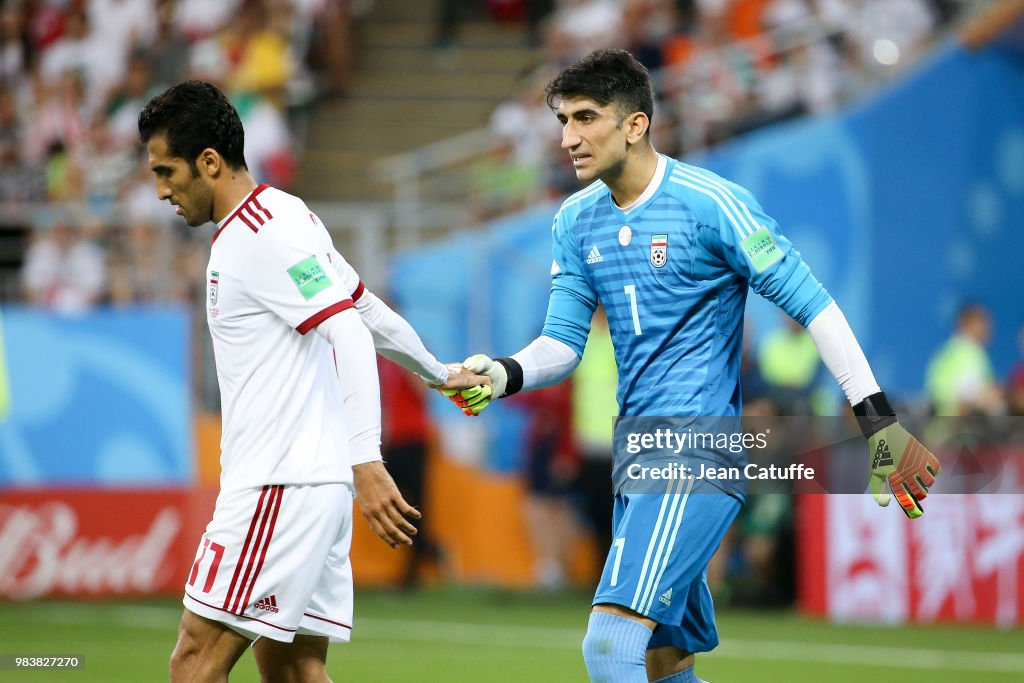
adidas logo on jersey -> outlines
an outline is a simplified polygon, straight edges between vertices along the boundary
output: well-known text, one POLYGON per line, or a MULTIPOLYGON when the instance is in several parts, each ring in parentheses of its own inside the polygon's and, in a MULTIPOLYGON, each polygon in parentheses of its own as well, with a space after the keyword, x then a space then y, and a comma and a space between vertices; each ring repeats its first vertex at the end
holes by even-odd
POLYGON ((670 606, 672 595, 672 589, 671 587, 666 591, 659 597, 659 601, 666 605, 666 606, 670 606))
POLYGON ((272 596, 265 597, 257 601, 254 605, 255 609, 261 609, 276 613, 279 612, 275 595, 270 595, 272 596))
POLYGON ((590 265, 601 262, 603 262, 603 258, 596 245, 594 245, 590 251, 586 259, 586 263, 590 265))

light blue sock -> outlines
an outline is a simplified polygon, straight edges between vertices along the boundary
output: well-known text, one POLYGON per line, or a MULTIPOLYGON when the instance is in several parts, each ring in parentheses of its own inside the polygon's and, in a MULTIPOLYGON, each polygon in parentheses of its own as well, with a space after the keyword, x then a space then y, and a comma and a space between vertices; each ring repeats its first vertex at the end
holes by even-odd
POLYGON ((696 677, 694 667, 692 666, 684 670, 658 680, 653 683, 707 683, 696 677))
POLYGON ((589 619, 588 629, 583 642, 583 653, 587 669, 592 683, 647 683, 647 678, 645 658, 652 631, 638 621, 606 612, 592 612, 589 619))

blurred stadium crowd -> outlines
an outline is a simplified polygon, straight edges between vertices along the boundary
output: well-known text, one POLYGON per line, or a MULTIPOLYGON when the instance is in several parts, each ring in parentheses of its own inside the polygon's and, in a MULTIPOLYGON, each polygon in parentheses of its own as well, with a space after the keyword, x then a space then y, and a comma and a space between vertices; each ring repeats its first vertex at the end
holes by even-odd
MULTIPOLYGON (((303 115, 322 92, 342 89, 352 56, 347 53, 353 22, 373 5, 336 0, 27 0, 4 3, 0 16, 0 208, 7 216, 32 206, 31 231, 18 280, 4 280, 3 297, 70 314, 107 304, 182 301, 201 311, 205 236, 188 232, 170 209, 156 202, 149 170, 137 142, 136 117, 146 100, 170 84, 191 77, 214 81, 229 90, 246 126, 246 158, 257 179, 285 189, 293 187, 298 156, 304 144, 303 115)), ((489 0, 485 3, 441 2, 436 51, 448 49, 453 22, 470 12, 530 24, 542 64, 525 76, 522 90, 496 108, 489 124, 497 144, 475 173, 477 216, 482 221, 579 188, 558 147, 558 129, 544 100, 543 87, 559 68, 597 47, 628 47, 655 75, 658 98, 654 134, 658 151, 680 157, 773 122, 832 111, 911 63, 951 24, 966 3, 955 0, 568 0, 545 2, 489 0)), ((609 344, 602 337, 569 384, 529 395, 521 407, 532 415, 524 475, 530 492, 526 516, 538 559, 537 583, 555 588, 564 582, 563 536, 590 525, 604 548, 610 541, 611 499, 606 495, 611 437, 592 428, 614 411, 615 367, 609 344)), ((936 349, 922 388, 938 414, 1024 414, 1024 360, 1006 377, 995 377, 985 349, 992 329, 984 304, 965 305, 946 345, 936 349)), ((751 345, 744 357, 744 391, 749 409, 766 414, 814 414, 824 377, 813 343, 801 329, 784 325, 751 345)), ((742 571, 767 572, 746 600, 767 602, 792 600, 792 592, 775 579, 788 574, 779 562, 791 535, 791 511, 782 496, 765 496, 734 532, 744 536, 742 571)), ((384 432, 394 450, 425 443, 429 433, 427 409, 404 391, 383 398, 401 404, 384 413, 402 418, 384 432)), ((411 464, 410 485, 422 487, 423 469, 411 464)), ((206 341, 202 315, 196 315, 197 339, 206 341)))
MULTIPOLYGON (((69 312, 99 303, 189 299, 189 282, 203 253, 166 207, 155 201, 135 130, 136 113, 150 96, 184 77, 215 81, 231 92, 247 130, 245 155, 256 178, 282 188, 292 188, 305 139, 304 113, 316 104, 317 93, 342 89, 352 61, 351 27, 374 3, 342 0, 230 0, 210 5, 199 0, 27 0, 5 3, 0 19, 0 201, 8 215, 27 205, 74 203, 74 211, 34 211, 29 219, 34 225, 23 281, 3 279, 4 299, 16 299, 20 290, 29 301, 69 312), (54 282, 59 258, 68 260, 71 283, 54 282), (178 228, 179 238, 169 245, 155 238, 168 225, 178 228)), ((540 65, 525 76, 523 90, 496 108, 491 118, 493 149, 473 170, 473 217, 483 220, 575 191, 576 181, 558 148, 558 130, 544 101, 543 87, 560 67, 599 46, 630 48, 654 73, 658 100, 653 132, 658 150, 678 157, 773 122, 832 110, 913 61, 970 2, 962 0, 529 0, 444 0, 439 7, 438 50, 450 44, 453 21, 476 12, 500 21, 529 21, 540 65)))
POLYGON ((228 0, 212 3, 195 0, 29 0, 4 3, 0 18, 0 204, 9 216, 28 206, 34 228, 23 271, 22 290, 27 301, 70 313, 101 303, 118 304, 159 300, 190 300, 192 275, 200 269, 194 241, 166 207, 157 202, 136 127, 137 114, 149 98, 186 77, 213 81, 230 91, 247 130, 245 153, 250 167, 259 179, 284 188, 292 184, 302 128, 298 111, 311 104, 317 92, 335 87, 333 79, 345 69, 350 4, 315 0, 228 0), (157 238, 170 226, 178 229, 175 242, 157 238))
MULTIPOLYGON (((499 165, 503 171, 480 174, 481 214, 483 218, 521 207, 543 195, 560 196, 576 191, 575 180, 558 149, 558 131, 551 127, 543 87, 562 67, 598 47, 620 47, 630 50, 653 73, 657 98, 652 132, 657 150, 679 158, 761 127, 797 117, 831 112, 914 63, 970 3, 953 0, 568 0, 546 4, 549 12, 536 22, 535 36, 545 62, 526 77, 519 95, 496 108, 490 124, 497 141, 493 162, 483 164, 489 170, 499 165), (548 138, 536 134, 547 130, 548 138)), ((537 3, 526 2, 538 14, 537 3)))

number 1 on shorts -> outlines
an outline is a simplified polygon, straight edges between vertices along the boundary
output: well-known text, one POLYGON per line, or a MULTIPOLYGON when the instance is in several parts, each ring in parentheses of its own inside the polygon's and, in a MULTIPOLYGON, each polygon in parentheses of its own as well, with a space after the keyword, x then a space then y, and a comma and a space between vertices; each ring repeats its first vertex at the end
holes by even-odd
POLYGON ((617 585, 618 577, 623 551, 625 541, 625 537, 615 538, 612 545, 616 550, 616 554, 612 570, 610 581, 610 585, 613 587, 617 585))

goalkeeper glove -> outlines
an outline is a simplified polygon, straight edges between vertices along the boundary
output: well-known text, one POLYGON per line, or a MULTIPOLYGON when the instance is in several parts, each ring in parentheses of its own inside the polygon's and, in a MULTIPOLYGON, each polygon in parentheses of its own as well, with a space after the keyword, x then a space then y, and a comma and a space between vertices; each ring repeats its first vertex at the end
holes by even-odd
POLYGON ((469 371, 479 375, 486 375, 491 381, 491 386, 483 385, 460 390, 442 390, 443 394, 451 399, 468 416, 477 415, 488 406, 494 398, 500 398, 517 392, 522 386, 522 369, 518 362, 509 358, 492 359, 484 354, 477 354, 466 359, 462 365, 469 371))
POLYGON ((928 496, 928 490, 941 470, 938 460, 913 436, 900 425, 884 393, 879 392, 866 398, 852 409, 868 442, 870 451, 870 489, 875 500, 881 506, 887 506, 893 494, 909 518, 916 519, 925 513, 919 502, 928 496))

